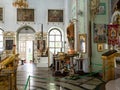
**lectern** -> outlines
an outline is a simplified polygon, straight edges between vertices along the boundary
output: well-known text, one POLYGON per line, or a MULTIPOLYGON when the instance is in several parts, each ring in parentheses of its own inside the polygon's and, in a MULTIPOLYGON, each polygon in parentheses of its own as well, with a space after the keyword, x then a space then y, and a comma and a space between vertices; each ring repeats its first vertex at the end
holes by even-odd
POLYGON ((115 79, 115 59, 117 51, 115 50, 111 50, 107 52, 106 51, 103 55, 102 53, 103 67, 103 80, 106 81, 112 80, 115 79))

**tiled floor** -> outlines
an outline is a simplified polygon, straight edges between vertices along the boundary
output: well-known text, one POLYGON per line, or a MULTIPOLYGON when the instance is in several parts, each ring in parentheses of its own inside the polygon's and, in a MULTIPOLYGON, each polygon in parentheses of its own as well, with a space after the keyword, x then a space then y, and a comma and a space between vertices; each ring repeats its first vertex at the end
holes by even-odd
POLYGON ((117 63, 117 68, 115 70, 116 74, 115 72, 116 76, 115 74, 116 78, 115 80, 112 80, 108 82, 107 83, 105 87, 106 87, 106 90, 120 90, 120 61, 118 65, 117 63))
POLYGON ((44 68, 36 67, 36 65, 31 63, 27 63, 29 64, 20 65, 18 66, 17 75, 17 86, 18 90, 25 90, 25 86, 28 79, 29 74, 30 76, 30 86, 29 85, 28 85, 26 90, 29 90, 28 88, 30 87, 30 89, 31 90, 104 90, 104 84, 103 85, 103 87, 99 87, 98 89, 98 86, 102 84, 104 82, 99 79, 95 77, 87 77, 74 80, 68 79, 70 78, 60 77, 54 77, 52 74, 51 70, 47 69, 49 68, 44 68))

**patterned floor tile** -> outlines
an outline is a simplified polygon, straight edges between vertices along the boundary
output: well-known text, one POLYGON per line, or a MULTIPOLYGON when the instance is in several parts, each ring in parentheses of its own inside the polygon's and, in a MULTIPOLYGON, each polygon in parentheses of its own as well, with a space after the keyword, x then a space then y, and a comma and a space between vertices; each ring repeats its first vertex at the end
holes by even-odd
POLYGON ((17 86, 18 90, 25 90, 25 86, 27 82, 28 78, 29 74, 30 75, 30 79, 28 84, 27 87, 28 89, 29 85, 30 82, 30 90, 92 90, 96 88, 96 86, 100 84, 102 82, 99 79, 91 77, 80 78, 76 80, 66 79, 68 78, 62 77, 56 77, 52 75, 52 71, 48 70, 50 69, 44 68, 39 68, 35 66, 37 65, 33 64, 23 64, 25 65, 20 65, 18 66, 17 75, 17 86))

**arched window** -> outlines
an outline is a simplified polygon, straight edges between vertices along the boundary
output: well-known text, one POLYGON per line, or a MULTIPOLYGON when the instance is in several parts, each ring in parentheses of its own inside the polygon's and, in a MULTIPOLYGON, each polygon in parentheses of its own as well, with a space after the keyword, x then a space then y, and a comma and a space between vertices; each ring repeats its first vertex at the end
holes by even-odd
POLYGON ((3 31, 4 30, 0 29, 0 51, 4 50, 3 49, 3 31))
POLYGON ((52 29, 49 31, 49 49, 52 53, 57 54, 57 52, 61 52, 62 50, 62 35, 60 30, 56 28, 52 29))

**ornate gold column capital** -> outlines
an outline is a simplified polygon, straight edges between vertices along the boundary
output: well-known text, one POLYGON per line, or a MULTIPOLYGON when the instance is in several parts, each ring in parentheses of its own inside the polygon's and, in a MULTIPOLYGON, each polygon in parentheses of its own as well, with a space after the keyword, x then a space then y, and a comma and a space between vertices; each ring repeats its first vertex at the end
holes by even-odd
POLYGON ((99 6, 100 0, 91 0, 90 3, 90 14, 92 19, 94 20, 96 14, 97 14, 99 6))

